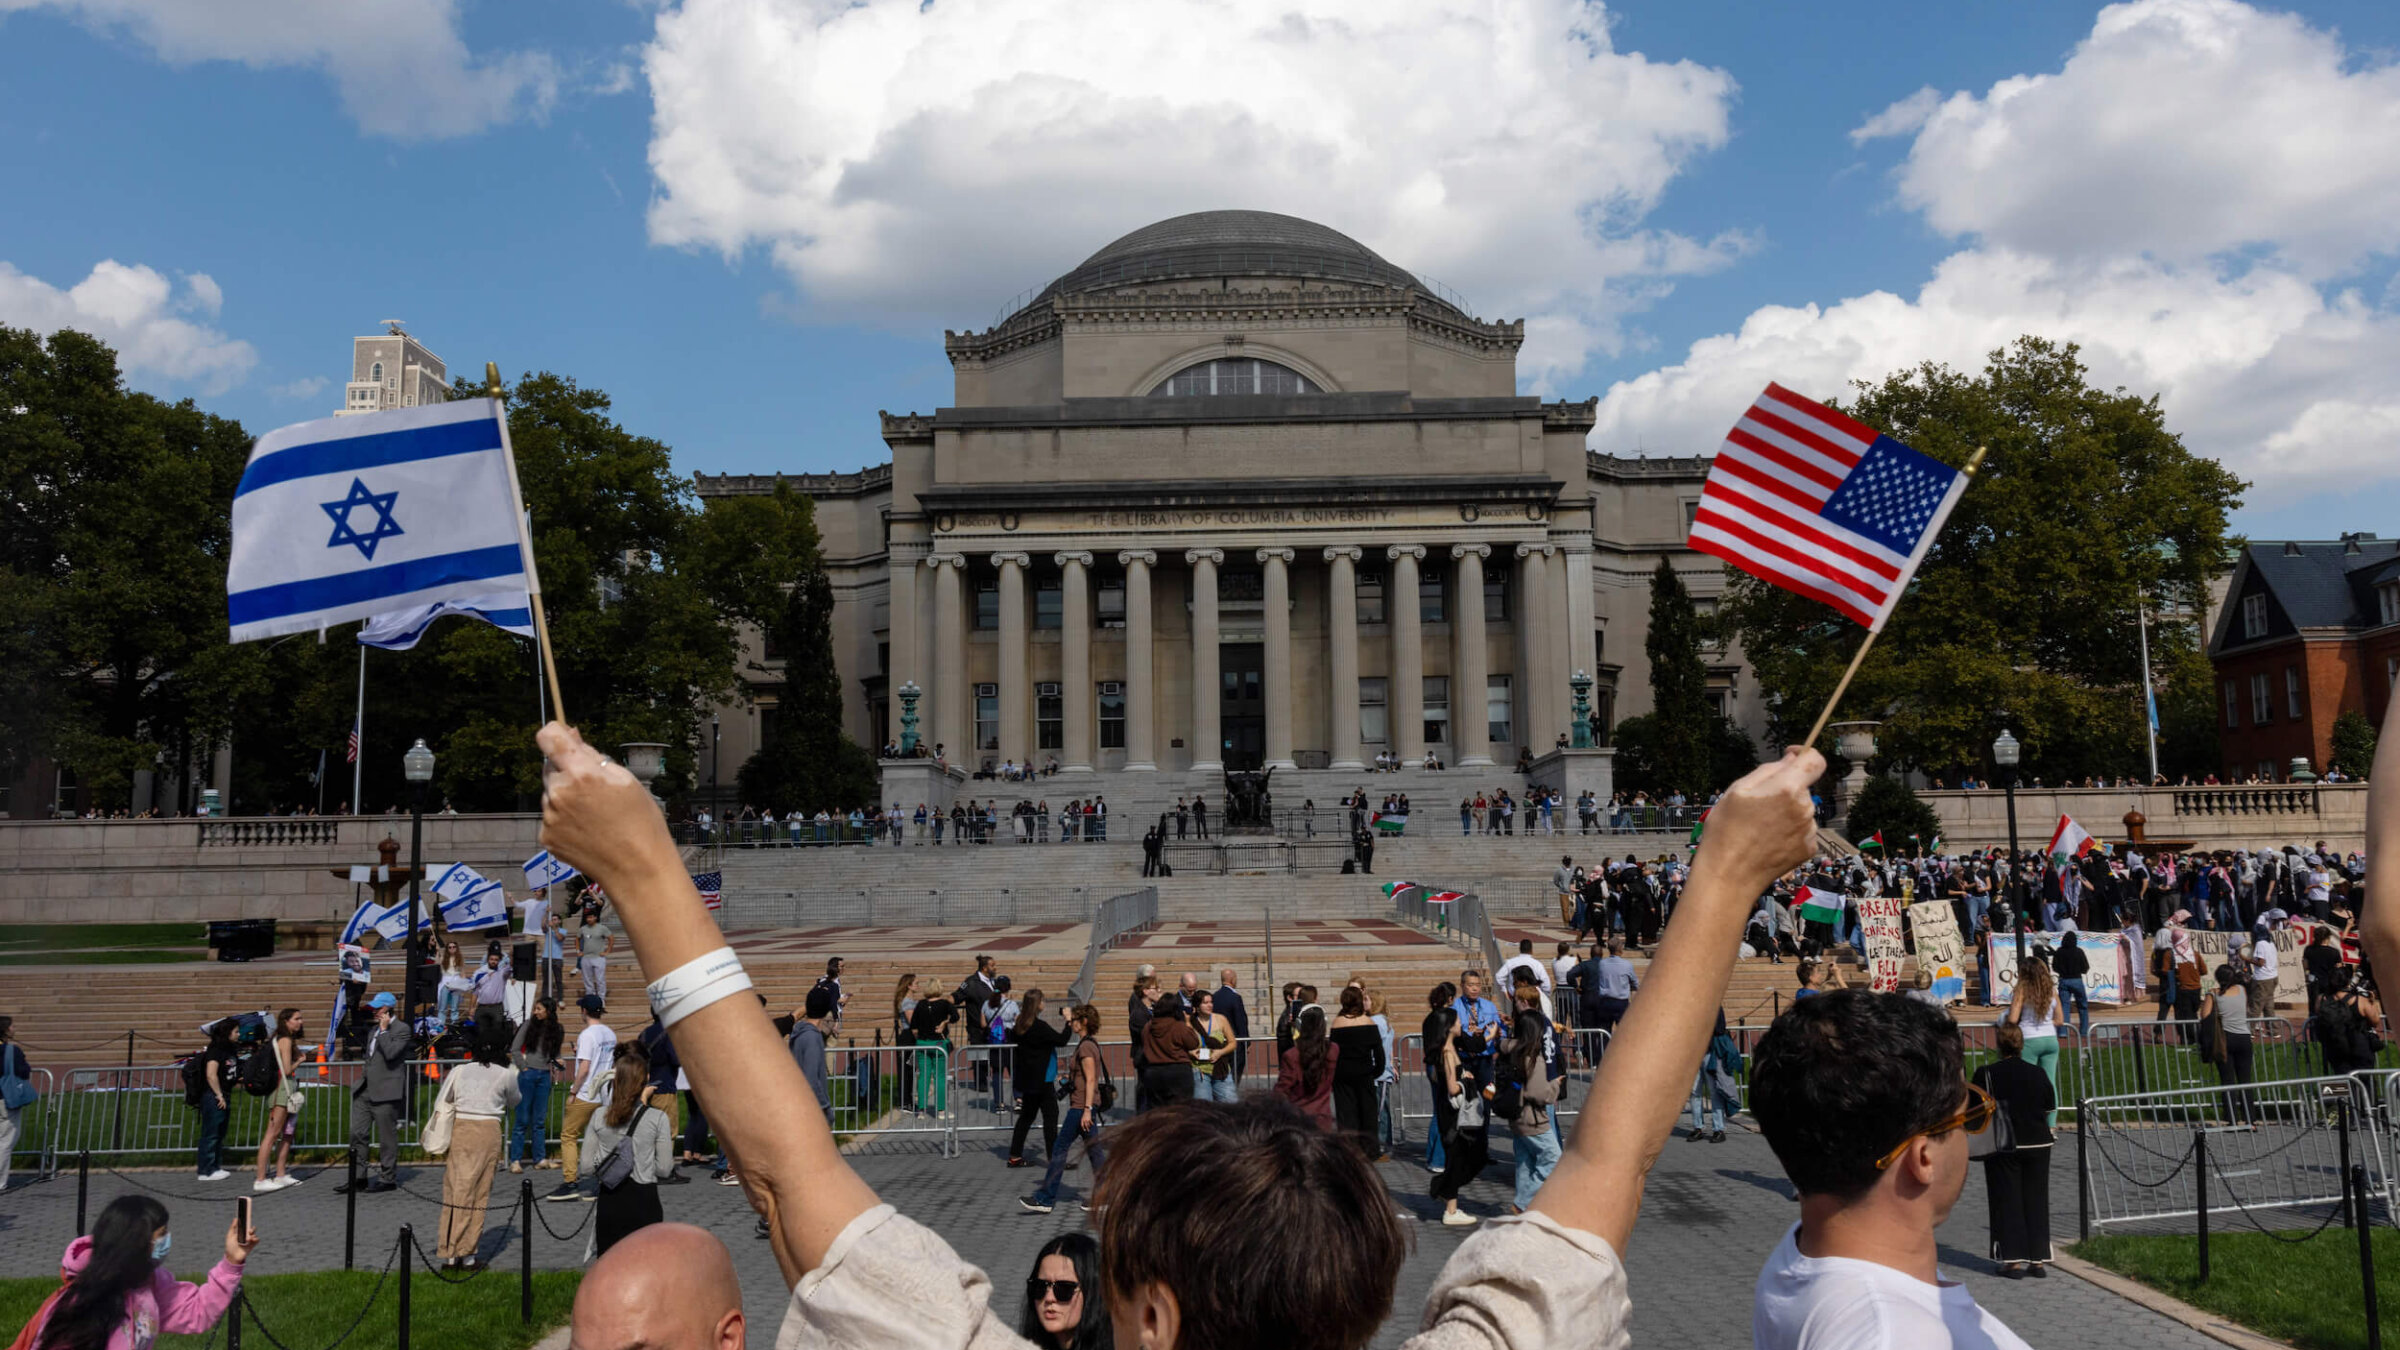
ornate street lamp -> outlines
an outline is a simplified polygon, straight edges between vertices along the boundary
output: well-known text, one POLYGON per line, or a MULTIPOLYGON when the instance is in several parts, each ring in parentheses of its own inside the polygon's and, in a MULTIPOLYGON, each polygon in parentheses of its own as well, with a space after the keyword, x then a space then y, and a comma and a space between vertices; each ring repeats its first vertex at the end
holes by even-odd
POLYGON ((900 753, 903 758, 913 758, 918 742, 918 721, 917 705, 922 696, 922 689, 912 679, 903 683, 897 692, 902 702, 902 733, 899 745, 900 753))
POLYGON ((2018 959, 2024 959, 2026 921, 2019 849, 2018 827, 2014 796, 2017 786, 2017 769, 2021 756, 2021 745, 2005 726, 1992 744, 1993 762, 2004 772, 2009 844, 2009 875, 2018 959))
POLYGON ((418 957, 418 933, 421 911, 422 849, 422 821, 425 792, 434 775, 436 756, 419 737, 403 757, 404 777, 410 785, 412 826, 410 850, 410 898, 408 935, 403 949, 405 954, 404 1003, 408 1019, 413 1023, 420 1000, 423 962, 418 957))

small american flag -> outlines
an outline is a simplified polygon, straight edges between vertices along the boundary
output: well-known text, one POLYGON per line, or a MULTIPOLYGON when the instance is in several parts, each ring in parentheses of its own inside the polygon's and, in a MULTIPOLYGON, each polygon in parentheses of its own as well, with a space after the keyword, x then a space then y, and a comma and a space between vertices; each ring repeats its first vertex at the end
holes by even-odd
POLYGON ((722 907, 722 873, 719 869, 692 875, 692 880, 707 908, 714 911, 722 907))
POLYGON ((360 738, 358 729, 355 723, 348 735, 346 753, 346 762, 355 763, 359 758, 360 738))
POLYGON ((1715 458, 1690 530, 1689 543, 1775 586, 1821 601, 1874 631, 1880 631, 1969 480, 1964 474, 1813 400, 1772 383, 1732 430, 1715 458))

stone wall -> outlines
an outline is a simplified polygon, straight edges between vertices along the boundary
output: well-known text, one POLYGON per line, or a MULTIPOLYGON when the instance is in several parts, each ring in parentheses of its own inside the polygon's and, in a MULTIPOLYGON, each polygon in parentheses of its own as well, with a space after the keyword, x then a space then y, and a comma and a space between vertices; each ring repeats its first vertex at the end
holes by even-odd
MULTIPOLYGON (((0 821, 0 922, 149 922, 272 917, 290 920, 346 920, 355 908, 355 887, 345 878, 350 865, 375 863, 378 844, 388 836, 400 844, 400 861, 406 863, 411 821, 403 817, 206 820, 0 821)), ((422 858, 433 867, 459 861, 521 889, 520 864, 538 849, 539 814, 425 817, 422 858)))
MULTIPOLYGON (((2016 794, 2019 844, 2030 849, 2046 844, 2061 814, 2071 815, 2098 840, 2112 842, 2125 839, 2124 815, 2135 808, 2148 818, 2144 833, 2151 840, 2191 840, 2203 848, 2249 848, 2296 843, 2306 846, 2321 840, 2343 852, 2364 848, 2366 786, 2361 784, 2248 787, 2070 789, 2020 789, 2016 794)), ((2006 793, 1993 790, 1920 792, 1943 819, 1945 847, 1956 850, 2008 844, 2006 793)))

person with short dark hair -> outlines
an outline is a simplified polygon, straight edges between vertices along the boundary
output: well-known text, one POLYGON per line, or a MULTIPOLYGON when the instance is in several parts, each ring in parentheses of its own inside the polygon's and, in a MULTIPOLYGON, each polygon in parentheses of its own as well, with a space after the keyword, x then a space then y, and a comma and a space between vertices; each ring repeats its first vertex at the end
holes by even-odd
MULTIPOLYGON (((2242 973, 2229 963, 2218 966, 2214 974, 2215 989, 2206 996, 2201 1012, 2204 1027, 2213 1016, 2214 1041, 2204 1046, 2204 1056, 2214 1062, 2222 1085, 2233 1086, 2246 1085, 2252 1080, 2253 1052, 2250 1006, 2242 973)), ((2249 1092, 2227 1093, 2226 1104, 2230 1124, 2237 1129, 2255 1129, 2255 1110, 2249 1092)))
MULTIPOLYGON (((1123 1339, 1162 1348, 1206 1342, 1274 1350, 1360 1350, 1385 1322, 1407 1242, 1389 1193, 1365 1158, 1271 1097, 1233 1104, 1185 1102, 1126 1125, 1091 1205, 1103 1250, 1102 1296, 1123 1339)), ((1410 1350, 1522 1350, 1567 1343, 1626 1346, 1631 1313, 1621 1252, 1632 1235, 1648 1170, 1680 1110, 1727 982, 1743 917, 1756 890, 1807 857, 1815 838, 1806 789, 1825 769, 1816 751, 1796 746, 1726 789, 1645 988, 1645 1008, 1592 1084, 1589 1121, 1526 1217, 1490 1223, 1460 1245, 1435 1283, 1410 1350)), ((988 1279, 931 1230, 897 1213, 849 1166, 824 1122, 791 1108, 805 1090, 797 1072, 772 1054, 768 1022, 744 999, 719 997, 686 1011, 688 1070, 720 1113, 718 1132, 769 1215, 773 1250, 793 1297, 778 1343, 878 1350, 908 1346, 1024 1347, 988 1307, 988 1279)), ((724 937, 700 901, 646 786, 556 722, 538 736, 546 761, 543 844, 610 890, 645 970, 676 971, 721 951, 724 937)))
POLYGON ((1346 986, 1339 995, 1339 1012, 1328 1025, 1328 1039, 1340 1051, 1332 1081, 1332 1106, 1337 1128, 1355 1142, 1370 1159, 1380 1158, 1383 1152, 1377 1135, 1378 1119, 1377 1083, 1385 1071, 1386 1061, 1381 1032, 1372 1019, 1365 990, 1358 985, 1346 986))
POLYGON ((1098 1243, 1089 1233, 1074 1232, 1057 1235, 1042 1246, 1026 1283, 1025 1300, 1016 1331, 1027 1341, 1046 1350, 1112 1350, 1113 1334, 1105 1303, 1099 1291, 1100 1263, 1098 1243))
POLYGON ((1941 1280, 1936 1231, 1964 1188, 1969 1134, 1989 1127, 1992 1099, 1964 1081, 1962 1033, 1943 1012, 1903 997, 1843 989, 1793 1003, 1761 1039, 1752 1057, 1750 1111, 1799 1194, 1800 1217, 1764 1264, 1753 1297, 1753 1338, 1757 1350, 1912 1350, 1920 1346, 1970 1344, 2001 1350, 2031 1349, 1977 1303, 1963 1285, 1941 1280))
MULTIPOLYGON (((230 1118, 230 1098, 235 1052, 232 1036, 235 1019, 225 1018, 209 1024, 207 1045, 201 1052, 201 1093, 194 1105, 201 1116, 196 1160, 198 1181, 219 1181, 228 1179, 233 1175, 222 1166, 223 1144, 230 1118)), ((394 1001, 389 993, 379 995, 380 1007, 388 1009, 394 1001)), ((396 1155, 396 1116, 392 1144, 386 1158, 396 1155)), ((5 1182, 5 1171, 0 1169, 0 1182, 5 1182)), ((347 1191, 346 1183, 336 1190, 347 1191)))
POLYGON ((2047 1075, 2021 1058, 2025 1039, 2019 1026, 2009 1022, 1999 1026, 1996 1037, 2000 1059, 1977 1068, 1971 1082, 1988 1093, 2012 1124, 2012 1147, 1984 1157, 1992 1254, 2005 1278, 2046 1277, 2047 1263, 2052 1259, 2049 1214, 2049 1167, 2055 1139, 2049 1124, 2056 1104, 2055 1092, 2047 1075))
POLYGON ((1107 1077, 1097 1040, 1103 1021, 1097 1006, 1087 1003, 1073 1008, 1068 1015, 1068 1032, 1077 1038, 1068 1066, 1068 1107, 1062 1128, 1052 1149, 1044 1180, 1031 1197, 1019 1201, 1021 1208, 1034 1213, 1051 1213, 1075 1145, 1084 1144, 1096 1177, 1106 1155, 1101 1140, 1100 1090, 1107 1077))
POLYGON ((813 1093, 820 1111, 829 1124, 832 1119, 832 1105, 825 1060, 827 1026, 837 1010, 832 990, 820 985, 809 989, 786 1043, 788 1052, 813 1093))

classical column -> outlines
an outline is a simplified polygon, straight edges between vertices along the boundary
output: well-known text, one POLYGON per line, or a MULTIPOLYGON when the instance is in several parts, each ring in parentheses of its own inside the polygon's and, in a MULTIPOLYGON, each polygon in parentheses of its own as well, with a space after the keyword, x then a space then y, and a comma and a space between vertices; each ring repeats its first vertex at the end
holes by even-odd
POLYGON ((1423 759, 1423 664, 1419 564, 1427 549, 1417 545, 1393 545, 1385 551, 1393 565, 1387 590, 1388 622, 1392 655, 1388 691, 1391 748, 1404 763, 1415 764, 1423 759))
POLYGON ((998 663, 1000 757, 1022 765, 1029 761, 1032 751, 1029 629, 1026 599, 1026 572, 1031 560, 1026 552, 994 553, 991 558, 998 570, 999 650, 998 663))
POLYGON ((1271 768, 1294 769, 1291 681, 1291 644, 1288 564, 1297 556, 1292 548, 1260 548, 1256 555, 1264 568, 1264 600, 1265 622, 1263 672, 1265 707, 1264 764, 1271 768))
POLYGON ((886 675, 890 701, 890 739, 896 743, 901 737, 899 688, 913 680, 922 687, 925 676, 921 668, 918 574, 924 545, 905 545, 895 541, 889 550, 889 591, 887 631, 889 654, 886 675))
POLYGON ((1223 746, 1221 708, 1217 566, 1224 560, 1222 549, 1197 549, 1187 551, 1184 558, 1193 571, 1191 614, 1192 667, 1191 768, 1203 771, 1222 770, 1223 746))
POLYGON ((1094 556, 1086 550, 1055 553, 1054 560, 1062 569, 1062 636, 1063 770, 1085 772, 1092 768, 1097 692, 1091 673, 1091 613, 1088 570, 1094 556))
MULTIPOLYGON (((1565 640, 1559 663, 1568 679, 1578 672, 1597 678, 1595 638, 1595 600, 1593 588, 1593 556, 1588 546, 1568 545, 1562 549, 1558 570, 1565 593, 1563 601, 1565 640)), ((1561 723, 1574 744, 1572 684, 1564 692, 1561 723)))
POLYGON ((963 589, 964 556, 955 554, 934 554, 926 561, 934 570, 935 593, 933 695, 935 718, 933 738, 942 748, 949 763, 973 768, 976 762, 973 747, 968 744, 972 728, 966 700, 963 589))
POLYGON ((1552 664, 1550 645, 1555 625, 1548 606, 1550 591, 1547 575, 1550 545, 1521 544, 1515 549, 1521 564, 1516 621, 1519 638, 1519 742, 1538 756, 1549 750, 1556 735, 1549 695, 1552 664))
POLYGON ((1488 735, 1488 655, 1486 647, 1483 560, 1491 552, 1487 544, 1459 544, 1452 547, 1456 593, 1452 610, 1455 653, 1452 665, 1451 721, 1453 752, 1460 767, 1491 765, 1488 735))
POLYGON ((1126 769, 1130 771, 1155 771, 1155 733, 1153 651, 1152 569, 1158 556, 1151 550, 1120 551, 1116 559, 1126 570, 1126 769))
POLYGON ((1363 553, 1357 546, 1336 546, 1323 549, 1323 556, 1329 565, 1328 593, 1331 751, 1330 768, 1337 770, 1363 769, 1359 715, 1359 651, 1356 612, 1355 565, 1363 553))

